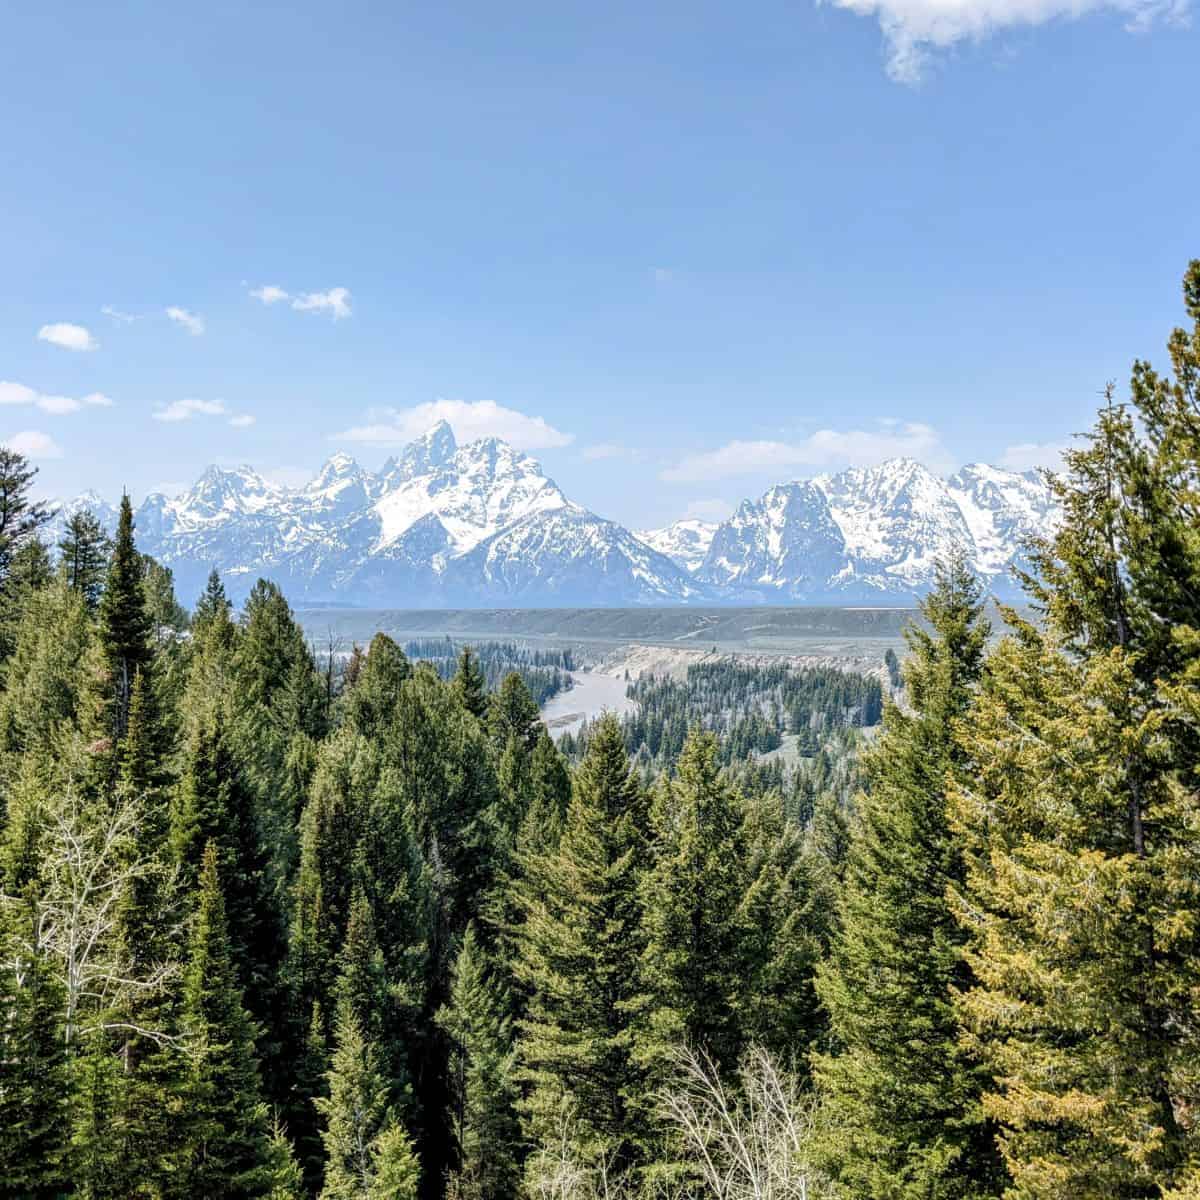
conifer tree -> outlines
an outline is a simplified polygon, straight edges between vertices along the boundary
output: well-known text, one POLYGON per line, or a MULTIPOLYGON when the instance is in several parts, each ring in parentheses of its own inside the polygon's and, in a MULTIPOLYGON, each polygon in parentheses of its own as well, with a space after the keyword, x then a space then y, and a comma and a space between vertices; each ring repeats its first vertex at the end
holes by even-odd
POLYGON ((98 612, 100 646, 104 654, 106 675, 102 705, 104 731, 115 748, 126 735, 134 679, 138 671, 148 672, 152 656, 151 637, 152 630, 141 582, 142 575, 140 558, 134 544, 132 507, 127 494, 122 497, 118 527, 98 612))
POLYGON ((67 584, 84 598, 90 612, 95 612, 103 589, 110 545, 109 540, 96 516, 87 509, 79 509, 68 518, 59 545, 61 567, 65 572, 67 584))
POLYGON ((571 789, 570 776, 564 761, 543 725, 539 729, 529 764, 529 803, 523 818, 518 840, 519 853, 522 858, 552 849, 561 835, 569 802, 571 789))
POLYGON ((339 1007, 336 1028, 336 1046, 329 1075, 328 1095, 315 1101, 326 1122, 322 1135, 327 1157, 321 1200, 368 1200, 393 1194, 404 1197, 415 1195, 416 1172, 415 1157, 406 1134, 397 1124, 389 1100, 389 1092, 374 1045, 367 1040, 348 1003, 339 1007))
POLYGON ((655 1074, 675 1046, 686 1044, 702 1050, 724 1069, 735 1067, 743 1047, 739 1011, 747 982, 739 906, 746 887, 742 797, 719 775, 716 737, 698 730, 689 736, 677 765, 676 777, 664 783, 655 798, 656 861, 643 882, 644 931, 640 973, 643 990, 638 1056, 655 1074))
POLYGON ((8 1199, 52 1200, 67 1191, 70 1178, 69 1145, 70 1141, 68 1071, 62 1028, 63 997, 61 984, 37 946, 37 889, 31 886, 26 893, 0 896, 0 1197, 8 1199))
POLYGON ((457 697, 462 706, 475 717, 482 721, 487 714, 488 702, 485 676, 479 664, 478 656, 470 646, 464 646, 458 656, 456 673, 453 679, 453 686, 457 697))
POLYGON ((0 660, 7 657, 12 648, 12 631, 19 619, 23 596, 36 581, 31 572, 29 563, 22 564, 19 560, 23 551, 31 549, 45 561, 46 555, 36 534, 50 517, 46 507, 31 500, 30 493, 37 471, 23 455, 5 446, 0 446, 0 660))
POLYGON ((1171 336, 1176 379, 1160 380, 1142 363, 1135 368, 1134 397, 1147 434, 1110 398, 1087 445, 1067 454, 1067 474, 1054 482, 1064 515, 1057 534, 1034 558, 1040 581, 1029 580, 1040 623, 1010 617, 1011 632, 990 659, 983 690, 963 736, 977 767, 953 794, 954 813, 967 847, 967 877, 959 901, 974 979, 959 1003, 963 1019, 997 1082, 984 1101, 1002 1127, 1001 1146, 1018 1195, 1035 1199, 1065 1195, 1129 1198, 1189 1193, 1200 1148, 1191 1114, 1200 1102, 1200 1047, 1192 1017, 1200 948, 1195 921, 1180 916, 1200 906, 1195 795, 1197 749, 1194 699, 1200 620, 1193 585, 1199 558, 1192 508, 1200 476, 1195 405, 1200 352, 1200 268, 1190 267, 1184 297, 1196 329, 1171 336))
POLYGON ((211 625, 227 626, 233 609, 217 569, 213 568, 210 572, 203 592, 197 602, 193 613, 192 622, 194 635, 199 636, 211 625))
POLYGON ((928 629, 916 625, 907 630, 906 691, 912 710, 888 706, 882 739, 866 758, 869 789, 859 797, 831 952, 819 975, 819 992, 830 1017, 833 1052, 818 1059, 817 1074, 833 1128, 824 1149, 829 1169, 852 1194, 884 1200, 997 1196, 1003 1181, 994 1142, 995 1129, 980 1105, 984 1079, 972 1058, 960 1050, 954 991, 966 984, 961 933, 947 900, 947 887, 961 883, 964 870, 961 849, 948 824, 947 787, 967 766, 955 739, 957 723, 967 711, 979 679, 988 629, 981 616, 980 589, 961 558, 938 566, 935 588, 920 604, 928 629))
POLYGON ((643 1098, 645 1080, 633 1056, 632 1006, 636 996, 635 962, 641 940, 640 879, 646 863, 647 803, 627 756, 619 724, 610 713, 600 720, 576 776, 566 823, 558 848, 530 866, 530 886, 521 893, 525 909, 516 974, 529 999, 519 1038, 520 1070, 531 1091, 524 1108, 528 1136, 534 1144, 552 1137, 564 1099, 574 1103, 585 1135, 620 1167, 636 1161, 644 1135, 631 1118, 643 1098))
POLYGON ((473 925, 467 926, 454 968, 449 1001, 436 1018, 451 1042, 450 1071, 452 1101, 449 1115, 457 1144, 455 1182, 458 1196, 497 1200, 516 1195, 519 1178, 517 1150, 521 1136, 515 1107, 518 1094, 514 1031, 506 999, 489 966, 473 925))
POLYGON ((182 1168, 185 1195, 231 1197, 259 1194, 264 1184, 269 1156, 269 1130, 266 1105, 262 1102, 253 1023, 245 1008, 230 947, 215 844, 205 846, 199 877, 199 900, 185 977, 183 1004, 183 1024, 189 1040, 190 1074, 185 1095, 182 1168))

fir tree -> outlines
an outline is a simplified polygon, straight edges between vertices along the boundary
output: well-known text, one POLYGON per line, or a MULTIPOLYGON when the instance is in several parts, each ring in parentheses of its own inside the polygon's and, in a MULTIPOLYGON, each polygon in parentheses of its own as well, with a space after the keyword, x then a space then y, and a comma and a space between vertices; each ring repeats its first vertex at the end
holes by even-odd
POLYGON ((515 1107, 518 1094, 513 1026, 504 994, 489 967, 473 925, 468 925, 455 963, 449 1001, 436 1018, 451 1042, 450 1072, 452 1104, 449 1114, 457 1145, 455 1181, 458 1195, 483 1200, 498 1200, 516 1195, 519 1178, 517 1148, 521 1137, 515 1107))
POLYGON ((416 1173, 415 1158, 404 1130, 397 1126, 390 1104, 388 1086, 379 1065, 377 1049, 365 1036, 348 1003, 339 1007, 336 1028, 336 1047, 329 1075, 328 1095, 315 1101, 326 1122, 322 1133, 327 1159, 321 1200, 370 1200, 392 1194, 384 1188, 401 1188, 397 1196, 415 1195, 416 1173))
POLYGON ((229 624, 232 611, 232 606, 227 596, 224 585, 217 570, 213 567, 208 577, 204 591, 196 603, 192 618, 193 633, 198 637, 212 625, 225 626, 229 624))
POLYGON ((0 898, 0 1165, 0 1198, 50 1200, 67 1192, 70 1177, 69 1146, 70 1141, 68 1071, 62 1025, 63 999, 61 983, 37 945, 37 889, 30 887, 25 896, 11 895, 0 898))
POLYGON ((61 567, 65 572, 67 584, 84 598, 90 612, 96 611, 103 588, 110 547, 109 539, 94 514, 86 509, 79 509, 68 518, 59 545, 61 567))
POLYGON ((1135 368, 1134 396, 1147 433, 1140 438, 1131 415, 1109 400, 1087 445, 1067 454, 1067 474, 1054 482, 1064 515, 1059 531, 1034 559, 1041 579, 1028 581, 1042 620, 1036 625, 1010 614, 1011 634, 991 657, 984 687, 963 737, 977 766, 954 792, 954 812, 967 846, 968 876, 958 902, 975 979, 961 999, 961 1015, 997 1082, 984 1101, 1003 1128, 1001 1146, 1018 1195, 1033 1198, 1060 1196, 1138 1198, 1188 1190, 1200 1148, 1190 1114, 1200 1102, 1200 1050, 1192 1016, 1195 981, 1200 975, 1200 944, 1194 920, 1179 918, 1200 906, 1195 864, 1200 857, 1195 815, 1196 732, 1194 682, 1200 674, 1200 620, 1193 583, 1200 565, 1192 508, 1200 475, 1195 406, 1200 353, 1200 262, 1190 267, 1184 294, 1195 329, 1171 336, 1176 379, 1160 380, 1142 363, 1135 368))
POLYGON ((485 676, 479 664, 478 656, 470 646, 464 646, 458 656, 456 673, 453 679, 453 686, 457 697, 464 708, 480 721, 487 715, 488 705, 485 676))
POLYGON ((739 905, 746 887, 742 799, 719 774, 716 737, 697 731, 689 737, 677 766, 676 778, 664 783, 655 799, 656 862, 643 883, 644 933, 640 975, 645 994, 639 1040, 639 1056, 655 1073, 676 1045, 687 1044, 702 1050, 724 1069, 734 1068, 742 1050, 739 1010, 746 983, 739 905))
POLYGON ((962 955, 963 937, 945 894, 964 877, 961 849, 949 826, 946 788, 967 766, 954 736, 979 680, 988 627, 982 619, 979 588, 961 559, 939 566, 934 590, 920 604, 928 628, 910 627, 904 680, 911 711, 889 705, 883 737, 866 759, 869 789, 859 798, 831 953, 819 976, 820 995, 829 1014, 834 1052, 818 1059, 817 1073, 833 1129, 824 1150, 829 1170, 856 1196, 893 1200, 996 1196, 1004 1184, 994 1143, 995 1130, 980 1104, 985 1081, 973 1059, 960 1048, 953 993, 968 982, 962 955))
POLYGON ((609 714, 601 719, 577 774, 564 832, 556 850, 532 864, 529 885, 521 894, 525 910, 516 974, 529 997, 527 1015, 521 1023, 519 1046, 521 1073, 532 1091, 524 1107, 529 1138, 535 1143, 551 1137, 564 1098, 574 1102, 587 1137, 620 1166, 636 1160, 644 1136, 631 1119, 644 1094, 644 1078, 633 1057, 632 1006, 636 996, 635 962, 641 939, 640 878, 646 863, 647 802, 628 760, 618 722, 609 714))
POLYGON ((100 644, 104 655, 106 675, 102 705, 104 731, 115 747, 124 738, 127 726, 134 679, 139 670, 148 672, 151 660, 151 625, 141 584, 141 561, 134 544, 132 507, 127 494, 122 497, 118 527, 98 613, 100 644))
POLYGON ((187 1195, 215 1197, 242 1197, 261 1193, 270 1156, 267 1110, 261 1099, 254 1026, 244 1006, 231 952, 215 844, 210 843, 204 850, 199 878, 199 899, 184 984, 183 1023, 189 1039, 190 1072, 185 1099, 182 1177, 187 1195))

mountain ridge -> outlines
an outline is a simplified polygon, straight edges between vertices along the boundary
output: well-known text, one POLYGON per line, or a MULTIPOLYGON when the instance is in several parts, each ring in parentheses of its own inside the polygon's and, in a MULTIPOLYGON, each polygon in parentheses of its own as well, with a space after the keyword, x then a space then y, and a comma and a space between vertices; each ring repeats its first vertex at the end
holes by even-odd
MULTIPOLYGON (((207 468, 192 487, 174 497, 152 493, 134 511, 140 548, 173 569, 182 598, 198 593, 211 567, 219 569, 234 597, 245 593, 259 576, 271 578, 299 603, 369 603, 385 607, 612 606, 690 604, 910 602, 929 585, 936 560, 960 549, 989 590, 1013 595, 1009 568, 1024 565, 1024 540, 1051 531, 1058 516, 1049 489, 1039 476, 974 463, 943 479, 911 458, 773 485, 720 523, 684 519, 662 528, 634 532, 572 501, 535 459, 496 437, 459 444, 447 422, 439 422, 372 473, 340 450, 299 488, 276 484, 248 466, 207 468)), ((93 491, 57 506, 51 537, 71 512, 86 506, 111 530, 116 508, 93 491)))

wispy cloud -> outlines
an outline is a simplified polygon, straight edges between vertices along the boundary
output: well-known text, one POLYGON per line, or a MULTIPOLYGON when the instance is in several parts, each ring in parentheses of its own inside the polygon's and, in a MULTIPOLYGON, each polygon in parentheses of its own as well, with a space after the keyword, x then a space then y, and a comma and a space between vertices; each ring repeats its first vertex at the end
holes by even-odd
POLYGON ((250 295, 268 306, 287 301, 295 311, 320 312, 329 313, 335 321, 350 317, 352 313, 350 290, 344 287, 334 287, 324 291, 301 292, 294 295, 276 284, 269 284, 250 290, 250 295))
POLYGON ((3 444, 14 451, 32 459, 55 459, 63 457, 63 450, 50 435, 40 431, 30 430, 15 433, 5 438, 3 444))
POLYGON ((202 317, 192 313, 182 307, 170 306, 165 311, 168 318, 173 322, 179 325, 193 336, 201 336, 205 331, 205 323, 202 317))
POLYGON ((918 84, 932 55, 965 40, 980 41, 995 33, 1018 26, 1038 26, 1055 20, 1074 19, 1096 11, 1107 10, 1125 16, 1127 30, 1141 31, 1160 21, 1182 22, 1187 16, 1188 0, 829 0, 833 5, 861 16, 874 16, 879 21, 887 46, 887 72, 896 82, 918 84))
POLYGON ((367 415, 369 423, 348 429, 334 435, 332 440, 365 443, 382 446, 402 446, 419 437, 441 420, 447 421, 461 442, 488 436, 498 437, 521 450, 556 448, 568 445, 574 436, 558 430, 540 416, 530 416, 490 401, 468 402, 457 400, 440 399, 403 409, 389 408, 371 410, 367 415))
POLYGON ((110 305, 103 305, 100 310, 102 314, 108 316, 115 323, 119 325, 125 325, 133 323, 139 319, 138 316, 131 314, 110 305))
POLYGON ((350 291, 343 287, 336 287, 324 292, 314 292, 304 293, 292 299, 292 307, 299 311, 329 312, 336 321, 351 316, 350 291))
POLYGON ((892 457, 914 457, 933 467, 947 466, 948 458, 936 430, 922 423, 885 421, 875 429, 839 431, 824 428, 798 441, 734 440, 714 450, 687 455, 660 473, 662 480, 673 482, 698 482, 720 478, 774 473, 802 469, 871 465, 892 457))
POLYGON ((1045 443, 1023 443, 1012 445, 1006 448, 1001 456, 997 465, 1016 471, 1026 471, 1038 468, 1048 468, 1052 470, 1061 470, 1063 466, 1063 455, 1071 447, 1069 442, 1049 442, 1045 443))
POLYGON ((38 330, 37 338, 62 348, 78 352, 94 351, 99 348, 99 343, 86 327, 70 323, 61 322, 44 325, 38 330))
POLYGON ((229 425, 236 428, 245 428, 255 423, 256 419, 252 414, 231 413, 223 400, 211 400, 192 398, 184 398, 159 407, 151 414, 155 420, 166 423, 178 423, 192 420, 194 418, 221 417, 226 418, 229 425))
POLYGON ((32 387, 12 381, 0 381, 0 406, 30 406, 52 415, 64 415, 78 412, 88 408, 112 408, 114 403, 108 396, 97 392, 88 394, 80 398, 42 393, 32 387))

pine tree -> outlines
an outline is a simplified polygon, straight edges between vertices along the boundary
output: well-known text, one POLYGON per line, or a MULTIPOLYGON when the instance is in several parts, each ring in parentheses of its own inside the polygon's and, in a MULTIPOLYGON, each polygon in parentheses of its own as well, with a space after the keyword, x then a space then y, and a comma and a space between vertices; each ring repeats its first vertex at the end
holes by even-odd
POLYGON ((152 658, 151 636, 152 630, 141 582, 141 561, 134 544, 132 507, 127 494, 122 497, 118 527, 98 612, 99 638, 105 661, 104 695, 102 700, 103 730, 115 749, 126 735, 134 679, 138 671, 148 672, 152 658))
POLYGON ((70 1139, 68 1073, 62 1026, 63 999, 61 983, 37 946, 37 891, 30 887, 26 896, 4 896, 0 906, 0 1165, 0 1198, 48 1200, 67 1192, 70 1177, 69 1144, 70 1139))
POLYGON ((450 1072, 452 1103, 449 1115, 457 1145, 455 1181, 457 1195, 485 1200, 499 1200, 516 1195, 519 1178, 517 1150, 521 1136, 515 1107, 518 1094, 514 1032, 506 998, 488 964, 473 925, 467 926, 454 968, 449 1003, 440 1010, 436 1020, 451 1041, 450 1072))
POLYGON ((742 1049, 739 1012, 746 983, 739 905, 746 888, 742 798, 719 774, 716 736, 698 730, 688 737, 673 780, 665 781, 655 798, 656 861, 643 881, 644 930, 640 974, 643 990, 638 1055, 655 1075, 674 1047, 684 1043, 702 1050, 724 1069, 734 1069, 742 1049))
POLYGON ((0 445, 0 580, 8 569, 13 555, 22 544, 35 535, 48 519, 48 514, 44 505, 30 501, 29 493, 37 471, 21 453, 0 445))
POLYGON ((327 1159, 321 1200, 369 1200, 391 1194, 385 1188, 401 1189, 393 1194, 406 1197, 415 1194, 416 1174, 415 1157, 404 1130, 398 1126, 390 1106, 388 1086, 380 1067, 376 1048, 365 1036, 348 1004, 340 1005, 336 1025, 336 1047, 329 1075, 328 1096, 315 1101, 326 1122, 322 1133, 327 1159))
POLYGON ((458 656, 456 673, 453 679, 453 686, 457 697, 465 709, 481 721, 485 718, 488 708, 488 702, 485 676, 479 664, 478 656, 470 646, 464 646, 458 656))
POLYGON ((229 624, 232 610, 232 606, 227 596, 225 588, 217 570, 213 567, 208 577, 204 591, 196 603, 192 619, 193 633, 198 637, 212 625, 224 626, 229 624))
POLYGON ((1041 619, 1036 625, 1010 614, 1011 633, 991 657, 982 693, 963 735, 976 767, 954 792, 954 814, 966 843, 968 873, 959 903, 975 979, 960 1001, 961 1015, 997 1082, 984 1101, 1003 1128, 1001 1146, 1018 1195, 1141 1198, 1189 1189, 1200 1148, 1191 1114, 1200 1102, 1200 1043, 1194 1031, 1193 998, 1200 973, 1200 938, 1191 915, 1200 905, 1200 843, 1195 816, 1196 733, 1194 682, 1200 675, 1200 619, 1193 585, 1200 559, 1192 513, 1200 479, 1195 401, 1200 357, 1200 262, 1190 267, 1184 294, 1196 330, 1171 336, 1176 380, 1159 380, 1144 363, 1135 367, 1134 396, 1146 433, 1110 398, 1087 445, 1067 454, 1067 474, 1054 482, 1064 517, 1056 535, 1034 559, 1041 580, 1028 582, 1041 619))
POLYGON ((854 1195, 891 1200, 997 1196, 1004 1185, 994 1141, 995 1130, 980 1106, 984 1079, 971 1057, 960 1050, 953 993, 968 982, 962 954, 963 937, 945 892, 963 878, 962 850, 948 825, 947 785, 967 768, 954 736, 979 680, 988 628, 981 616, 980 589, 961 559, 939 565, 934 590, 920 604, 928 629, 916 625, 907 631, 906 689, 912 711, 888 706, 883 737, 866 759, 869 788, 860 798, 839 902, 837 930, 830 955, 819 974, 819 991, 830 1018, 834 1051, 819 1058, 816 1072, 833 1128, 825 1148, 828 1168, 854 1195))
POLYGON ((529 885, 521 894, 525 910, 516 975, 529 997, 527 1015, 521 1023, 519 1045, 521 1073, 532 1091, 524 1106, 528 1136, 535 1144, 552 1136, 563 1099, 574 1101, 586 1136, 621 1166, 636 1160, 644 1135, 631 1119, 644 1094, 644 1078, 633 1057, 632 1005, 637 995, 633 969, 641 939, 640 878, 646 863, 647 802, 628 759, 618 721, 609 713, 601 719, 577 773, 565 828, 557 850, 532 864, 529 885))
POLYGON ((185 1194, 210 1197, 238 1197, 260 1194, 270 1156, 267 1110, 261 1099, 254 1027, 243 1001, 231 952, 215 844, 210 843, 204 850, 199 878, 199 900, 185 977, 183 1021, 189 1040, 190 1072, 185 1099, 182 1179, 185 1194))
POLYGON ((88 509, 79 509, 68 518, 59 545, 60 563, 65 573, 68 586, 83 596, 90 612, 96 611, 103 588, 110 547, 109 540, 97 518, 88 509))

